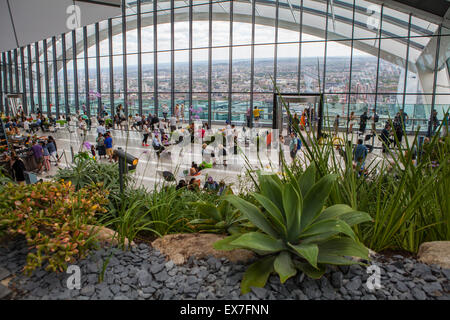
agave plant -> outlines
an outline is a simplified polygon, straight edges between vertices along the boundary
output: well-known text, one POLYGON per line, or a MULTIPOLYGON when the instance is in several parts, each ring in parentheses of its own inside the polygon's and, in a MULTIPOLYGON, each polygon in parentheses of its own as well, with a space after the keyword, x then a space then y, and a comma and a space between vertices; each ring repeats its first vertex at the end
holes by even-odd
POLYGON ((327 264, 338 265, 362 264, 352 257, 368 259, 368 249, 358 242, 351 226, 372 220, 367 213, 355 211, 350 206, 339 204, 324 209, 324 205, 328 197, 336 177, 335 175, 327 175, 315 182, 315 168, 312 164, 297 180, 288 170, 289 178, 284 182, 276 175, 259 175, 259 192, 252 194, 258 203, 259 207, 234 195, 230 195, 223 197, 236 208, 251 222, 257 227, 257 231, 233 235, 215 243, 214 248, 221 250, 231 250, 239 248, 248 249, 257 253, 263 257, 250 266, 245 273, 241 285, 242 294, 249 293, 252 287, 264 287, 271 273, 275 272, 279 275, 281 283, 296 275, 298 269, 313 279, 319 279, 325 273, 327 264))
MULTIPOLYGON (((214 203, 203 201, 196 202, 191 204, 196 207, 201 216, 201 218, 190 221, 190 224, 195 226, 197 230, 201 232, 224 233, 236 234, 240 232, 241 223, 247 219, 241 215, 238 209, 232 207, 228 201, 223 200, 216 206, 214 203)), ((231 188, 227 188, 224 195, 233 195, 231 188)))

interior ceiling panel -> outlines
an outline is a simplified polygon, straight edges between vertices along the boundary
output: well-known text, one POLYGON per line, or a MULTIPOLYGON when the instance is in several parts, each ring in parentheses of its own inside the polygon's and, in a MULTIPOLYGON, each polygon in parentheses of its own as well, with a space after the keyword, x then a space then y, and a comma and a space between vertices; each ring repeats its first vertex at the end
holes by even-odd
POLYGON ((450 7, 450 1, 448 0, 430 0, 426 1, 422 0, 395 0, 393 1, 397 2, 416 8, 427 12, 441 17, 444 17, 450 7))
POLYGON ((80 27, 92 24, 121 14, 120 0, 95 0, 91 1, 55 0, 0 0, 0 27, 2 31, 0 34, 0 52, 6 51, 57 35, 71 31, 69 27, 76 20, 76 27, 80 27), (79 15, 71 8, 74 4, 79 7, 79 15))

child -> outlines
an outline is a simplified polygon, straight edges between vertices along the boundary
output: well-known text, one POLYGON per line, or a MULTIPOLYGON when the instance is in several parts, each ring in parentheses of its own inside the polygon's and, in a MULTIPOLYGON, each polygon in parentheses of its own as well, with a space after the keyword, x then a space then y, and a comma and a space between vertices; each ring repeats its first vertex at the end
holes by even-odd
POLYGON ((44 162, 45 169, 48 173, 50 170, 50 154, 48 150, 48 148, 46 144, 42 143, 43 152, 44 162))
POLYGON ((96 160, 96 154, 94 145, 91 145, 91 152, 94 160, 96 160))

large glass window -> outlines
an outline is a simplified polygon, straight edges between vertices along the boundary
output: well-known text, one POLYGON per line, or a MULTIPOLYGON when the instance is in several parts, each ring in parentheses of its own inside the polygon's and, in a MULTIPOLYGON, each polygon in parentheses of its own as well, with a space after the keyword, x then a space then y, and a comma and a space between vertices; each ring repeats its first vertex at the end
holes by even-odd
MULTIPOLYGON (((127 0, 125 38, 123 24, 124 18, 120 16, 98 22, 99 52, 97 48, 95 24, 86 26, 87 48, 84 47, 84 27, 65 34, 65 49, 60 35, 56 36, 56 49, 51 38, 39 42, 37 56, 35 52, 35 43, 31 45, 33 96, 27 95, 37 104, 41 97, 41 109, 45 112, 48 104, 54 105, 59 102, 61 111, 65 102, 66 85, 70 108, 73 113, 77 96, 81 107, 90 98, 91 111, 94 115, 98 101, 97 88, 101 87, 101 101, 108 106, 112 93, 115 105, 128 101, 129 114, 138 112, 141 97, 143 113, 154 113, 156 100, 160 101, 158 108, 162 116, 162 105, 185 104, 185 118, 189 114, 188 102, 191 97, 196 114, 200 120, 226 121, 231 110, 232 122, 244 124, 246 112, 251 103, 262 110, 262 123, 268 125, 272 122, 273 78, 282 93, 317 93, 325 90, 325 112, 332 117, 340 113, 345 120, 349 111, 359 116, 364 110, 371 112, 376 107, 383 122, 403 108, 411 116, 406 128, 413 130, 426 124, 430 115, 432 102, 440 116, 450 101, 450 30, 415 16, 404 10, 400 12, 387 3, 382 6, 369 0, 342 0, 333 2, 312 0, 246 1, 192 1, 192 30, 190 30, 190 1, 175 1, 173 12, 170 1, 141 1, 141 43, 142 73, 138 69, 138 20, 136 1, 127 0), (63 49, 66 55, 67 83, 64 75, 63 49), (44 63, 44 42, 48 46, 44 63), (192 93, 190 83, 190 71, 192 71, 192 93), (142 83, 142 92, 139 92, 139 79, 142 83), (109 69, 112 55, 113 70, 109 69), (438 42, 438 29, 442 35, 438 42), (97 70, 101 76, 98 84, 97 70), (52 51, 56 50, 56 62, 52 51), (126 72, 127 84, 123 83, 126 72), (111 84, 111 71, 114 77, 111 84)), ((30 91, 27 49, 23 61, 15 49, 5 53, 7 90, 30 91), (24 74, 26 87, 22 88, 24 74)))

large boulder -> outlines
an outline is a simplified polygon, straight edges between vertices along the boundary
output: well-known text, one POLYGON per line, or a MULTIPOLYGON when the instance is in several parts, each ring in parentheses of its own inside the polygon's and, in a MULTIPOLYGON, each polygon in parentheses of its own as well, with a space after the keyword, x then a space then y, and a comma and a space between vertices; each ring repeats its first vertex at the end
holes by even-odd
POLYGON ((192 233, 194 234, 175 234, 167 235, 154 241, 151 245, 165 255, 176 264, 179 265, 184 263, 192 256, 198 259, 207 258, 205 257, 212 256, 219 258, 223 257, 233 262, 245 262, 250 260, 255 257, 254 253, 248 250, 238 249, 230 251, 221 251, 213 249, 213 245, 216 241, 224 239, 226 236, 215 234, 192 233))
MULTIPOLYGON (((119 245, 120 241, 119 240, 119 236, 117 232, 111 229, 101 226, 86 225, 85 228, 90 231, 94 233, 97 241, 102 245, 112 245, 114 246, 119 245)), ((130 246, 129 245, 129 240, 125 237, 124 242, 126 247, 130 246)), ((131 246, 133 246, 136 244, 132 241, 131 246)))
POLYGON ((418 256, 418 260, 424 263, 429 264, 437 264, 443 268, 450 269, 450 241, 434 241, 432 242, 426 242, 421 244, 419 248, 418 256))

